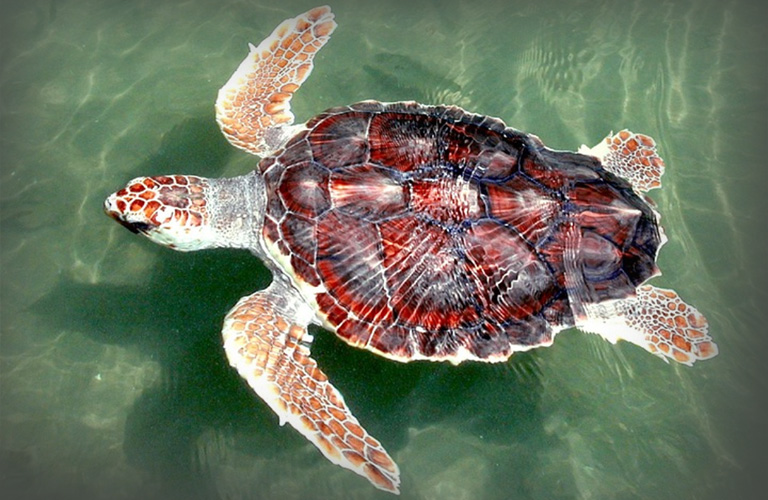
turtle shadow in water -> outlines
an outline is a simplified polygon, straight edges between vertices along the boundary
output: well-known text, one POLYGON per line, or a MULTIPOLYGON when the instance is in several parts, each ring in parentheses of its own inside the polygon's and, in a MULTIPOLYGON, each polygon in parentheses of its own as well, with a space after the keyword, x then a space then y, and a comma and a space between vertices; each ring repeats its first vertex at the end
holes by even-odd
POLYGON ((541 444, 553 440, 547 434, 544 424, 547 417, 539 408, 541 383, 537 352, 518 353, 505 363, 466 362, 459 365, 421 361, 406 363, 395 362, 365 351, 347 346, 336 336, 317 329, 312 354, 345 398, 353 413, 374 437, 380 440, 397 461, 399 452, 409 448, 408 456, 416 455, 416 464, 399 463, 403 477, 420 478, 419 467, 430 470, 438 464, 449 468, 456 461, 474 452, 459 449, 469 443, 479 448, 480 460, 489 460, 489 455, 482 448, 484 444, 495 444, 494 449, 510 449, 506 467, 495 467, 487 473, 498 476, 492 484, 515 483, 515 478, 535 475, 534 468, 538 462, 541 444), (464 437, 445 455, 446 442, 436 436, 454 439, 458 434, 464 437), (424 441, 419 440, 418 433, 427 430, 436 430, 424 441), (419 463, 418 454, 429 454, 427 462, 419 463), (415 448, 423 445, 434 452, 419 450, 415 448))
MULTIPOLYGON (((279 426, 275 416, 229 365, 222 347, 220 331, 224 315, 240 297, 267 286, 272 277, 262 263, 245 251, 211 250, 182 255, 156 246, 156 252, 163 254, 146 285, 93 285, 62 278, 51 292, 34 304, 31 310, 60 330, 80 331, 99 343, 136 348, 161 366, 160 381, 142 392, 127 415, 123 447, 129 464, 163 478, 162 487, 195 499, 215 495, 215 483, 208 478, 206 458, 199 455, 200 437, 208 430, 238 438, 237 452, 252 456, 273 456, 305 448, 306 440, 291 428, 279 426)), ((346 345, 331 333, 314 326, 313 356, 344 396, 360 422, 394 454, 408 445, 409 431, 440 427, 455 428, 468 437, 508 445, 512 434, 518 443, 541 433, 537 391, 539 383, 535 368, 523 375, 498 364, 467 363, 457 367, 429 362, 398 363, 346 345)), ((528 365, 536 354, 525 353, 513 362, 528 365)), ((319 452, 313 460, 324 461, 319 452)), ((409 475, 418 476, 418 471, 410 470, 409 475)))
MULTIPOLYGON (((31 311, 58 330, 78 331, 99 343, 135 348, 160 366, 160 378, 137 398, 127 416, 123 447, 128 462, 139 469, 162 475, 164 483, 174 483, 175 494, 189 489, 193 497, 198 497, 204 482, 196 459, 198 438, 207 429, 237 429, 242 425, 271 425, 273 418, 271 411, 257 400, 228 364, 221 346, 221 326, 224 315, 242 295, 266 284, 269 279, 267 270, 258 261, 247 254, 213 250, 196 254, 162 256, 148 283, 134 286, 86 284, 63 277, 49 293, 31 306, 31 311)), ((157 247, 157 252, 166 253, 171 251, 157 247)))
MULTIPOLYGON (((173 174, 189 174, 202 175, 208 177, 218 177, 223 172, 229 161, 238 152, 222 136, 218 126, 208 112, 199 116, 185 119, 163 134, 159 148, 144 161, 133 169, 135 176, 149 176, 173 174)), ((258 159, 254 157, 253 168, 257 165, 258 159)))
POLYGON ((371 64, 362 65, 362 69, 366 76, 365 83, 362 87, 367 89, 373 95, 384 101, 413 100, 420 102, 435 102, 442 101, 445 94, 461 92, 461 86, 453 80, 447 78, 438 72, 432 70, 411 56, 387 52, 380 52, 371 57, 371 64))

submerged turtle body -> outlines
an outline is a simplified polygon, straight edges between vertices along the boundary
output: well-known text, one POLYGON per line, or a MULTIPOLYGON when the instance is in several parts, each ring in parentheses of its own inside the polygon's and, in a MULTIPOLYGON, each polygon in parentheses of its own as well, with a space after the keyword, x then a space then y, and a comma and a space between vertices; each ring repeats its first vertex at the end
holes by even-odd
POLYGON ((705 318, 673 292, 645 283, 659 272, 655 260, 664 239, 657 214, 643 193, 659 186, 664 165, 651 138, 624 130, 576 153, 548 150, 537 137, 507 127, 500 120, 470 113, 456 107, 367 101, 326 111, 302 125, 294 125, 289 101, 312 70, 312 60, 337 26, 328 7, 320 7, 286 21, 250 53, 220 91, 216 104, 217 122, 231 144, 263 158, 256 170, 240 177, 216 179, 179 175, 137 178, 105 200, 105 211, 125 227, 165 246, 184 251, 216 247, 247 248, 267 265, 275 278, 269 287, 242 298, 226 316, 222 332, 229 362, 276 414, 315 444, 329 460, 362 475, 379 488, 398 493, 399 469, 380 443, 362 427, 311 356, 308 324, 323 325, 351 344, 402 362, 417 359, 503 361, 515 352, 551 344, 557 332, 572 325, 612 341, 627 340, 659 356, 688 364, 717 355, 705 318))
POLYGON ((512 352, 551 343, 555 331, 574 325, 566 284, 563 251, 572 232, 581 240, 579 247, 593 297, 599 301, 630 296, 640 284, 657 273, 655 258, 662 239, 653 210, 626 182, 607 171, 592 157, 547 149, 537 138, 506 127, 501 121, 451 107, 365 102, 327 111, 312 120, 275 155, 261 162, 268 200, 263 234, 273 254, 280 256, 307 296, 315 301, 326 325, 348 342, 399 360, 425 358, 458 361, 469 358, 488 360, 506 359, 512 352))

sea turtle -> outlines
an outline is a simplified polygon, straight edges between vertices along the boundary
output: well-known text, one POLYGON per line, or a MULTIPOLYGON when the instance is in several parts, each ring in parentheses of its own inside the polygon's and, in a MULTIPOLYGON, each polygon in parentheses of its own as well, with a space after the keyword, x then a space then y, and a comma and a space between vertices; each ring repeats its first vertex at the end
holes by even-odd
POLYGON ((254 47, 219 93, 215 110, 221 130, 232 144, 262 158, 256 170, 240 177, 217 179, 176 175, 137 178, 105 200, 106 213, 131 230, 181 252, 216 247, 247 248, 267 265, 274 277, 270 287, 242 298, 227 315, 223 327, 224 345, 229 361, 273 410, 317 446, 328 459, 363 476, 382 489, 398 493, 399 469, 378 441, 367 434, 310 355, 309 323, 323 326, 351 344, 397 361, 428 360, 500 362, 517 352, 551 344, 557 332, 573 326, 615 342, 623 338, 663 358, 687 364, 718 354, 704 317, 672 291, 644 284, 659 273, 655 258, 665 240, 654 205, 643 193, 659 186, 664 165, 651 138, 624 130, 579 153, 550 150, 535 136, 507 127, 502 121, 455 107, 369 101, 329 109, 302 125, 294 125, 289 100, 312 71, 314 57, 337 27, 330 9, 324 5, 282 23, 258 47, 254 47))

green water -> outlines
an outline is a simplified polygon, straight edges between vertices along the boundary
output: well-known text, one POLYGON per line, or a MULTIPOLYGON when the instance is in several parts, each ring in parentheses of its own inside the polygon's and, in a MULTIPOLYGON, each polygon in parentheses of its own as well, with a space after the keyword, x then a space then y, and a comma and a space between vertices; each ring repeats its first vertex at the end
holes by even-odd
MULTIPOLYGON (((396 364, 353 349, 318 330, 313 352, 359 418, 401 465, 403 499, 754 498, 766 484, 766 333, 765 199, 768 132, 766 9, 747 1, 523 2, 414 1, 342 2, 332 5, 340 26, 318 59, 315 71, 292 104, 300 121, 327 107, 368 98, 454 104, 499 117, 514 127, 536 133, 551 147, 571 149, 624 127, 655 136, 668 166, 663 190, 653 192, 670 240, 659 258, 665 274, 653 283, 673 288, 707 315, 721 355, 691 368, 669 365, 631 345, 613 345, 574 330, 561 333, 553 347, 522 354, 501 365, 396 364)), ((352 473, 330 464, 294 430, 283 426, 227 365, 218 335, 222 318, 239 297, 269 283, 263 265, 242 251, 177 254, 133 235, 102 215, 101 200, 132 177, 145 174, 192 173, 207 176, 236 175, 253 168, 255 159, 230 147, 218 132, 212 112, 216 93, 246 53, 247 41, 258 43, 276 24, 313 6, 306 2, 72 0, 3 3, 1 27, 0 318, 0 491, 14 493, 6 498, 391 498, 352 473)))

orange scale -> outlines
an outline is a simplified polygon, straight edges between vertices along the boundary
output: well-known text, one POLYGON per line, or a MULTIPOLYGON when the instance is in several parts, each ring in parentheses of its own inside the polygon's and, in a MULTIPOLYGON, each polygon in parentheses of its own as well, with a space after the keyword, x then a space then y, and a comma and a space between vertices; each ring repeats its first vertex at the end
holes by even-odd
POLYGON ((686 331, 687 338, 688 337, 692 339, 696 339, 705 337, 705 333, 697 329, 693 328, 689 328, 686 331))
MULTIPOLYGON (((345 421, 347 418, 345 412, 335 408, 329 408, 328 412, 329 411, 332 414, 334 418, 341 422, 345 421)), ((343 432, 339 435, 343 435, 346 433, 344 432, 343 432)))
POLYGON ((386 454, 379 450, 374 448, 375 449, 369 449, 367 453, 367 458, 375 464, 391 472, 394 472, 394 465, 392 461, 386 454))
POLYGON ((325 437, 321 436, 315 436, 314 438, 319 446, 324 452, 328 457, 338 457, 340 456, 339 452, 325 437))
MULTIPOLYGON (((346 421, 348 422, 344 422, 344 426, 346 427, 349 432, 360 438, 363 438, 365 433, 363 429, 358 425, 351 421, 346 421)), ((362 440, 361 445, 362 447, 362 440)))
POLYGON ((374 448, 377 448, 381 446, 379 442, 371 436, 367 436, 365 439, 366 444, 374 448))
POLYGON ((310 367, 309 372, 308 371, 310 377, 320 383, 326 382, 328 379, 326 375, 317 367, 316 366, 311 368, 310 367))
POLYGON ((160 208, 161 204, 158 202, 153 200, 148 202, 145 207, 144 210, 145 215, 149 218, 151 218, 158 209, 160 208))
POLYGON ((364 454, 365 445, 363 441, 353 436, 348 436, 346 440, 350 447, 360 454, 364 454))
POLYGON ((679 315, 674 317, 674 322, 676 326, 680 328, 684 328, 688 326, 688 324, 687 319, 683 316, 679 315))
POLYGON ((144 200, 139 199, 135 199, 131 202, 130 207, 130 211, 134 212, 138 212, 139 211, 143 208, 145 203, 144 200))
POLYGON ((687 317, 689 325, 695 328, 703 328, 707 326, 707 322, 703 315, 696 313, 690 313, 687 317))
POLYGON ((316 415, 320 418, 320 422, 318 422, 318 429, 324 434, 332 434, 331 429, 327 426, 326 422, 331 418, 327 411, 323 410, 319 410, 316 415))
POLYGON ((681 363, 685 363, 690 362, 691 356, 686 353, 675 349, 672 353, 675 360, 681 363))
POLYGON ((390 491, 395 490, 395 486, 392 481, 392 480, 382 474, 378 469, 373 466, 369 464, 365 464, 364 468, 365 470, 365 474, 369 480, 375 483, 379 488, 390 491))
POLYGON ((305 428, 312 429, 314 428, 314 424, 311 419, 304 415, 303 415, 299 417, 302 424, 305 428))
POLYGON ((288 93, 294 93, 299 87, 300 86, 294 83, 285 83, 281 88, 282 91, 288 93))
POLYGON ((305 44, 307 44, 311 43, 314 39, 314 37, 310 31, 308 31, 304 33, 299 37, 301 41, 305 44))
MULTIPOLYGON (((341 423, 334 419, 329 421, 328 424, 334 434, 339 437, 344 437, 346 431, 341 423)), ((342 447, 347 447, 342 444, 341 448, 342 447)))
POLYGON ((364 462, 365 464, 365 459, 358 453, 353 451, 345 450, 344 449, 343 454, 346 459, 356 467, 360 467, 364 462))
POLYGON ((691 343, 685 340, 682 336, 678 335, 674 335, 672 339, 672 343, 677 347, 685 351, 690 351, 691 349, 691 343))
POLYGON ((333 435, 331 437, 331 441, 336 448, 338 449, 342 449, 347 448, 346 444, 337 436, 333 435))
POLYGON ((316 412, 322 408, 322 404, 319 399, 315 398, 312 398, 308 400, 309 407, 316 412))
POLYGON ((713 356, 717 353, 717 349, 712 342, 703 342, 697 345, 699 352, 700 357, 704 359, 709 358, 713 356))
POLYGON ((342 398, 341 400, 341 395, 335 391, 332 391, 327 394, 327 396, 329 400, 332 405, 338 408, 343 408, 346 406, 345 405, 342 398))
POLYGON ((290 326, 288 322, 286 322, 283 318, 279 316, 275 318, 273 323, 276 328, 280 331, 284 331, 288 330, 290 326))
POLYGON ((636 137, 643 145, 650 148, 655 146, 655 143, 653 139, 649 136, 642 134, 637 134, 636 137))

